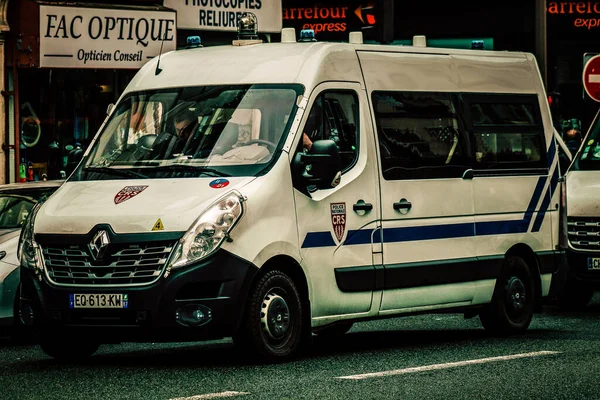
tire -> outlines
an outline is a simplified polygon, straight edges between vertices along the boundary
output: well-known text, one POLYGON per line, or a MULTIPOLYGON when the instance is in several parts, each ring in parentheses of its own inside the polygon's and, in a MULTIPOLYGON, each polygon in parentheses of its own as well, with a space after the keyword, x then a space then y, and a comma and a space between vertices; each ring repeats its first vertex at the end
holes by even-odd
POLYGON ((594 290, 579 283, 573 280, 567 280, 563 289, 556 300, 560 309, 571 311, 580 310, 587 306, 594 294, 594 290))
POLYGON ((353 324, 352 322, 342 322, 313 331, 318 337, 327 338, 335 338, 341 336, 345 334, 352 328, 353 324))
POLYGON ((32 329, 30 327, 26 327, 21 321, 19 309, 20 305, 20 284, 17 288, 15 297, 13 305, 13 321, 12 325, 10 329, 10 334, 11 340, 15 343, 19 344, 34 343, 34 337, 32 329))
POLYGON ((263 361, 274 362, 292 358, 298 351, 304 339, 307 328, 304 322, 305 312, 300 294, 292 279, 286 274, 276 269, 263 275, 250 291, 240 329, 233 338, 236 345, 244 351, 257 356, 263 361))
POLYGON ((532 275, 528 266, 522 258, 515 256, 506 258, 500 275, 497 280, 491 303, 486 306, 480 314, 481 323, 486 330, 495 334, 510 334, 525 331, 529 326, 533 316, 535 297, 535 290, 532 275))
POLYGON ((49 338, 47 339, 43 339, 40 344, 43 351, 49 356, 60 361, 79 361, 90 357, 99 349, 99 344, 94 342, 80 342, 81 338, 76 338, 71 341, 63 339, 57 339, 49 338))

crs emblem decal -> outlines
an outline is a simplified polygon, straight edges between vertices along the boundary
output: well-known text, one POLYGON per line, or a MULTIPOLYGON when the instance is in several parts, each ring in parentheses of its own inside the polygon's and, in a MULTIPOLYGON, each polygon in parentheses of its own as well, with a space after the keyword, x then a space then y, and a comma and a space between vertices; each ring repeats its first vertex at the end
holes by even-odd
POLYGON ((345 232, 346 220, 346 207, 345 203, 331 203, 330 206, 331 214, 331 218, 334 232, 337 238, 338 242, 341 242, 345 232))
POLYGON ((148 187, 147 185, 143 186, 127 186, 122 189, 115 195, 114 200, 114 204, 119 204, 130 199, 134 197, 140 193, 148 187))

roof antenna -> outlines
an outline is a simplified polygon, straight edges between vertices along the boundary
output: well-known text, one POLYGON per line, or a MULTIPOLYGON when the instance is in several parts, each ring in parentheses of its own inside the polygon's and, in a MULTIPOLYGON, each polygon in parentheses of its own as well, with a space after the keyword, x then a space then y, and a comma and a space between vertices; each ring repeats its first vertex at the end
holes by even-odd
POLYGON ((162 54, 163 46, 165 40, 167 35, 167 32, 165 32, 165 34, 161 42, 161 45, 158 58, 156 67, 155 72, 155 76, 160 74, 162 71, 163 70, 159 67, 161 54, 162 54))

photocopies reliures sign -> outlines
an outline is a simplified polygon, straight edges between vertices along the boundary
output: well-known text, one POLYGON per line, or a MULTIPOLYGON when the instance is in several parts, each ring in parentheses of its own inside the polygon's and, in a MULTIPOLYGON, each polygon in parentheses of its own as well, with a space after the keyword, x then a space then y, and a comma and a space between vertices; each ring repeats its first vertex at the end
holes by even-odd
POLYGON ((156 11, 65 7, 40 5, 40 67, 137 69, 159 54, 163 40, 163 53, 176 49, 176 14, 172 11, 156 11))
POLYGON ((178 28, 217 31, 237 31, 237 21, 240 15, 245 12, 250 12, 256 15, 258 22, 258 32, 275 33, 282 30, 282 7, 281 0, 164 0, 164 6, 177 10, 178 18, 178 28))

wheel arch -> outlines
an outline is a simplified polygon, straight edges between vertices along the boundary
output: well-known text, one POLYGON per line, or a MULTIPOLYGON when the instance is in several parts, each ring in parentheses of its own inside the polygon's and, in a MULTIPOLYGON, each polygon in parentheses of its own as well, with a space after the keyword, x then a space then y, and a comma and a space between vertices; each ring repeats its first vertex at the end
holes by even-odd
MULTIPOLYGON (((259 280, 267 273, 274 270, 278 270, 288 275, 296 285, 301 296, 305 312, 304 313, 304 322, 310 325, 311 317, 311 313, 308 281, 305 272, 295 259, 287 255, 276 255, 265 262, 258 270, 252 279, 249 285, 249 288, 254 287, 259 280)), ((245 310, 245 305, 250 292, 250 290, 248 290, 243 301, 242 311, 238 319, 239 322, 243 321, 245 310)))
POLYGON ((541 277, 538 258, 534 251, 527 244, 519 243, 511 247, 505 254, 505 259, 514 256, 520 257, 527 265, 531 273, 534 283, 535 297, 534 312, 540 312, 542 307, 541 284, 541 277))

